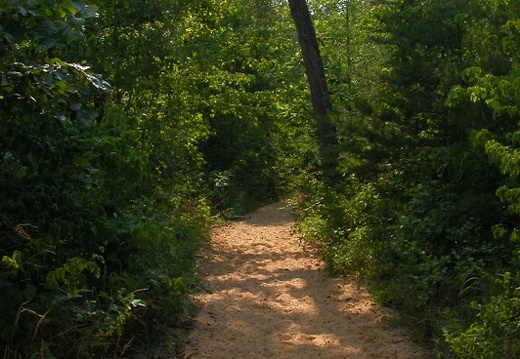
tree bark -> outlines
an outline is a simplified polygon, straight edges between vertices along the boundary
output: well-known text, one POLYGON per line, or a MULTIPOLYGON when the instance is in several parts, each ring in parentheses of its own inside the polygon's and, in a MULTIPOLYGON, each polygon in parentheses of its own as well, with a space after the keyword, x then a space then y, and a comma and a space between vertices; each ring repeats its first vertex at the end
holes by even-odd
POLYGON ((313 107, 317 122, 317 133, 320 149, 320 153, 325 177, 335 176, 337 165, 337 138, 336 129, 330 118, 330 114, 332 110, 332 105, 328 89, 322 60, 312 19, 307 4, 305 0, 289 0, 289 5, 296 29, 311 93, 313 107))

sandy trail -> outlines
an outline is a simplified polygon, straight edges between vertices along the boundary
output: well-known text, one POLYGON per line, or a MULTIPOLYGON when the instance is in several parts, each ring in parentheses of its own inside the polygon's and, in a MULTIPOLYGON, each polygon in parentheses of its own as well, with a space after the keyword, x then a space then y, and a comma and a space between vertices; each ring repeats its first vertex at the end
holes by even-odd
POLYGON ((195 319, 195 328, 188 338, 183 358, 200 359, 252 359, 263 358, 304 359, 308 358, 391 359, 413 359, 426 357, 420 348, 411 343, 405 332, 382 324, 382 319, 391 313, 372 302, 367 292, 338 278, 333 278, 323 270, 324 265, 318 257, 304 250, 291 230, 294 223, 290 210, 285 203, 277 203, 261 208, 248 219, 217 228, 212 234, 211 249, 201 265, 212 294, 198 294, 195 299, 201 306, 201 311, 195 319))

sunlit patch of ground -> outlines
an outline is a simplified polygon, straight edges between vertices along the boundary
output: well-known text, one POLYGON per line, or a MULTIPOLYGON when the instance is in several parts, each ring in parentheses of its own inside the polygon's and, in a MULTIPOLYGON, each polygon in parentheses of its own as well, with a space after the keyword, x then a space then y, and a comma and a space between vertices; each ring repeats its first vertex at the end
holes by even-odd
POLYGON ((289 208, 283 203, 277 203, 262 208, 248 219, 215 229, 213 233, 210 253, 201 262, 211 293, 197 295, 195 299, 203 308, 196 319, 195 329, 187 341, 184 358, 240 359, 274 358, 293 359, 335 358, 364 359, 415 359, 428 357, 421 349, 411 342, 404 330, 381 325, 382 318, 392 314, 371 301, 367 292, 355 285, 330 276, 323 269, 323 263, 313 255, 302 248, 298 239, 291 231, 293 222, 289 208))

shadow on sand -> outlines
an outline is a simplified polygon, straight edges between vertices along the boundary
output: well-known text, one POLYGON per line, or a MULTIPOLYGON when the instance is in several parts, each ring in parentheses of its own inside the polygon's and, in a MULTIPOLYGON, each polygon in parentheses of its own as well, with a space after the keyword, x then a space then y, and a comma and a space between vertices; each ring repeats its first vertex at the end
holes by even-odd
POLYGON ((258 359, 263 358, 304 359, 325 358, 372 359, 410 359, 427 358, 408 339, 403 331, 380 324, 387 313, 371 302, 367 293, 353 285, 348 285, 324 272, 321 261, 301 249, 297 239, 290 232, 293 219, 286 203, 275 203, 260 209, 248 219, 223 228, 213 246, 210 259, 204 266, 212 293, 200 296, 202 309, 197 321, 196 329, 189 341, 185 357, 221 359, 258 359))

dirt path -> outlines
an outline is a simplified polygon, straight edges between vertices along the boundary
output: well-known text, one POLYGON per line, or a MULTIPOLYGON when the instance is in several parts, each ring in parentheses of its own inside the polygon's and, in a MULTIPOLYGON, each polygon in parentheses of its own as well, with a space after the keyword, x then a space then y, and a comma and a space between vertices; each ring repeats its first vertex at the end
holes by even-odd
POLYGON ((216 229, 212 236, 212 247, 203 265, 203 271, 213 294, 201 294, 196 297, 202 308, 196 319, 195 328, 189 337, 183 357, 193 359, 258 359, 262 358, 301 359, 327 358, 372 359, 405 359, 426 358, 403 331, 383 325, 382 319, 390 314, 372 302, 366 292, 340 279, 331 278, 323 269, 323 263, 315 256, 303 250, 297 237, 290 232, 293 225, 290 209, 283 203, 277 203, 265 207, 253 214, 251 218, 216 229))

